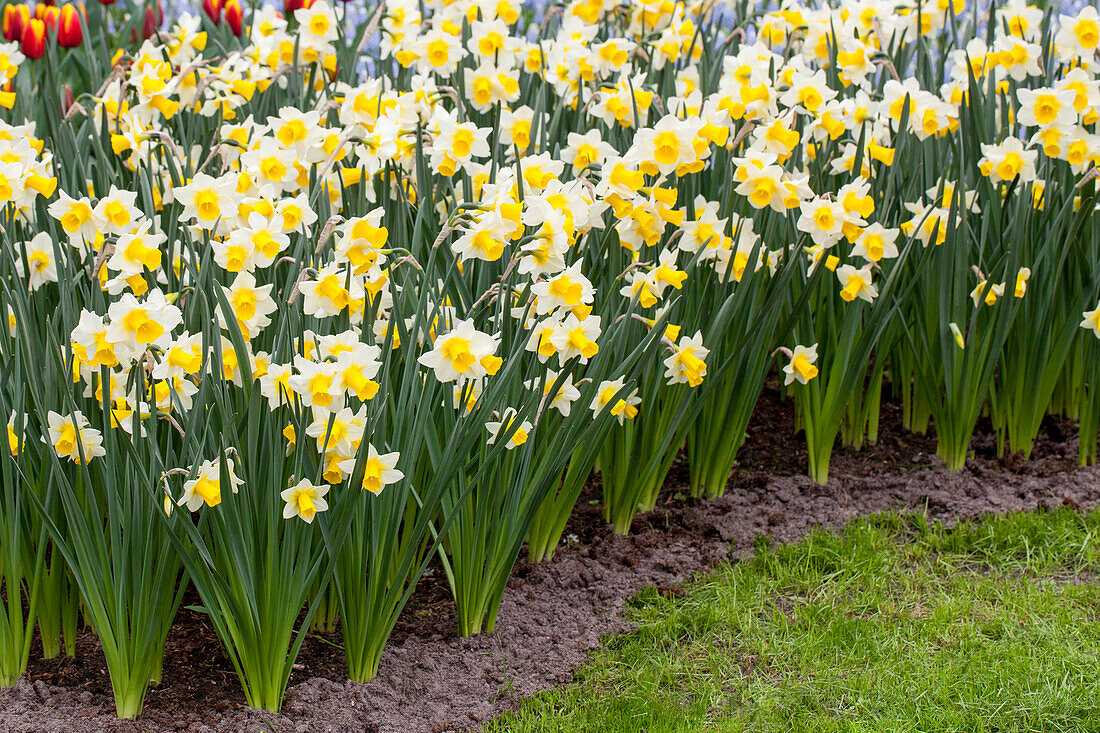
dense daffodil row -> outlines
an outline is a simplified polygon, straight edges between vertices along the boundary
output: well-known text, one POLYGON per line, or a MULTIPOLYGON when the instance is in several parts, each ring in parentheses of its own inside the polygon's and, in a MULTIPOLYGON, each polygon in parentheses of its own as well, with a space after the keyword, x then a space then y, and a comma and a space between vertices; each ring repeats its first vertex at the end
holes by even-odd
MULTIPOLYGON (((1047 414, 1079 420, 1081 463, 1096 461, 1100 398, 1100 243, 1095 194, 1100 151, 1100 17, 1092 7, 1062 16, 1014 0, 980 13, 957 1, 714 6, 701 2, 580 0, 550 8, 536 27, 513 0, 385 1, 357 28, 325 0, 245 11, 229 0, 116 51, 104 8, 66 14, 66 43, 52 25, 39 48, 0 43, 0 203, 4 203, 0 304, 9 316, 0 343, 7 374, 0 391, 10 447, 0 472, 1 683, 13 683, 26 666, 35 625, 48 655, 71 651, 81 618, 101 636, 120 717, 138 715, 149 683, 158 683, 165 636, 188 584, 194 586, 252 705, 278 711, 298 648, 310 628, 342 629, 351 678, 372 678, 388 636, 430 558, 438 557, 455 598, 460 634, 491 631, 510 571, 525 540, 532 561, 551 558, 589 474, 600 472, 606 520, 624 534, 638 511, 652 508, 674 458, 686 449, 693 495, 721 495, 765 384, 793 400, 813 479, 826 482, 832 447, 875 442, 883 389, 898 395, 909 430, 934 429, 948 469, 962 468, 978 418, 989 415, 1001 450, 1029 452, 1047 414)), ((4 22, 31 23, 29 12, 10 10, 4 22)))

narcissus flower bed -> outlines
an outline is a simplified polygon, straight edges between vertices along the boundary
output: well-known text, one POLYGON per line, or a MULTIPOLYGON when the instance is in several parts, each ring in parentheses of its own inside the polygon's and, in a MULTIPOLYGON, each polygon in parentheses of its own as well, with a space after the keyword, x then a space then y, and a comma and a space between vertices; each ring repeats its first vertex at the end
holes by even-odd
POLYGON ((72 652, 81 623, 97 632, 121 718, 139 715, 147 687, 160 681, 164 642, 185 593, 193 588, 252 706, 277 711, 306 631, 339 628, 351 679, 372 679, 388 637, 429 561, 436 557, 454 599, 459 634, 491 633, 510 572, 525 543, 530 561, 550 560, 588 477, 598 471, 608 532, 627 533, 636 512, 652 508, 674 459, 685 450, 691 495, 721 496, 766 378, 778 374, 796 415, 777 452, 805 439, 809 477, 826 482, 832 448, 875 443, 883 394, 899 398, 906 430, 933 433, 946 468, 962 469, 978 419, 988 416, 999 451, 1029 455, 1046 415, 1077 420, 1080 463, 1096 461, 1100 402, 1100 231, 1097 210, 1100 16, 1091 8, 1068 15, 1015 3, 983 10, 957 3, 851 2, 836 6, 586 1, 548 8, 538 25, 514 2, 384 2, 355 25, 345 4, 295 3, 281 11, 212 0, 166 29, 156 7, 5 7, 0 99, 0 307, 9 318, 0 335, 0 413, 8 416, 8 450, 0 461, 0 683, 13 684, 26 667, 36 627, 45 656, 72 652))

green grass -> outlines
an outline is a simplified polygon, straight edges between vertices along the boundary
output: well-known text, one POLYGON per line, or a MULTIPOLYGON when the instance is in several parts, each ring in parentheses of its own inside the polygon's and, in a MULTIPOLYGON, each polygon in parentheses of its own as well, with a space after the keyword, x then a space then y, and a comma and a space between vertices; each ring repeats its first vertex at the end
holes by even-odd
POLYGON ((662 733, 676 731, 999 731, 1100 731, 1100 515, 1061 510, 989 518, 947 530, 920 517, 888 515, 857 521, 837 534, 817 533, 797 545, 772 548, 761 542, 754 559, 726 565, 688 584, 681 598, 646 591, 627 613, 639 626, 636 632, 612 638, 565 688, 542 693, 487 727, 489 731, 662 733))

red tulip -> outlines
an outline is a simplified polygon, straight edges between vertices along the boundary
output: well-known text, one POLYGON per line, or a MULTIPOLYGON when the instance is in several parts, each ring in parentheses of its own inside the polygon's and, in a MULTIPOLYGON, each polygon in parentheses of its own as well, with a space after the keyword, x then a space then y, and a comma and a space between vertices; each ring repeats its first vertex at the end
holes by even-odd
POLYGON ((240 37, 243 31, 243 11, 238 0, 226 0, 224 6, 224 13, 226 22, 235 36, 240 37))
POLYGON ((24 29, 31 16, 30 10, 27 5, 19 4, 9 4, 4 7, 3 16, 3 32, 5 37, 10 41, 21 41, 24 29))
POLYGON ((220 21, 222 9, 222 0, 202 0, 202 8, 205 13, 215 25, 219 25, 220 21))
POLYGON ((35 18, 31 18, 27 20, 21 40, 21 51, 27 58, 34 59, 41 58, 45 51, 46 37, 46 26, 42 20, 35 18))
POLYGON ((75 5, 67 4, 61 8, 57 23, 57 37, 59 45, 66 48, 74 48, 81 45, 83 38, 83 32, 80 15, 75 5))
POLYGON ((117 0, 99 0, 100 3, 104 5, 110 5, 114 4, 117 0))
POLYGON ((284 0, 284 4, 285 14, 288 18, 292 16, 296 10, 306 7, 304 0, 284 0))
POLYGON ((52 34, 57 28, 57 22, 61 11, 56 6, 49 6, 40 4, 36 8, 35 17, 43 21, 48 32, 52 34))

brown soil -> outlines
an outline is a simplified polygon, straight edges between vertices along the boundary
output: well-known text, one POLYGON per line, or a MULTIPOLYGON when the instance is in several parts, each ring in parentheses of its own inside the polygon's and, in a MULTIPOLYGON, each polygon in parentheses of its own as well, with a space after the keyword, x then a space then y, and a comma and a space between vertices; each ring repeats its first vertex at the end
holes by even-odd
POLYGON ((376 731, 380 733, 433 733, 473 729, 535 692, 566 682, 606 634, 630 630, 619 614, 626 601, 647 585, 674 590, 683 580, 727 557, 745 557, 761 535, 782 542, 798 540, 814 527, 836 527, 859 515, 890 509, 922 511, 946 523, 987 513, 1062 506, 1085 509, 1100 505, 1100 467, 1078 469, 1074 425, 1049 418, 1031 460, 996 457, 995 442, 985 429, 973 441, 974 456, 960 474, 948 474, 935 457, 935 438, 904 432, 896 405, 884 404, 879 443, 862 451, 836 450, 829 485, 820 487, 804 477, 805 447, 791 432, 791 409, 769 390, 762 399, 724 498, 696 501, 679 494, 687 482, 687 465, 676 462, 658 508, 636 519, 631 537, 612 536, 600 513, 598 481, 589 482, 566 532, 566 539, 553 562, 534 565, 519 561, 503 601, 494 635, 469 639, 455 637, 453 605, 437 569, 423 580, 383 656, 379 678, 364 686, 345 680, 338 635, 312 635, 303 647, 281 716, 249 709, 203 615, 183 609, 168 639, 163 684, 149 692, 142 720, 126 723, 113 718, 109 683, 98 646, 90 631, 79 637, 77 658, 35 662, 16 687, 0 691, 0 731, 87 733, 94 731, 282 732, 315 731, 376 731))

